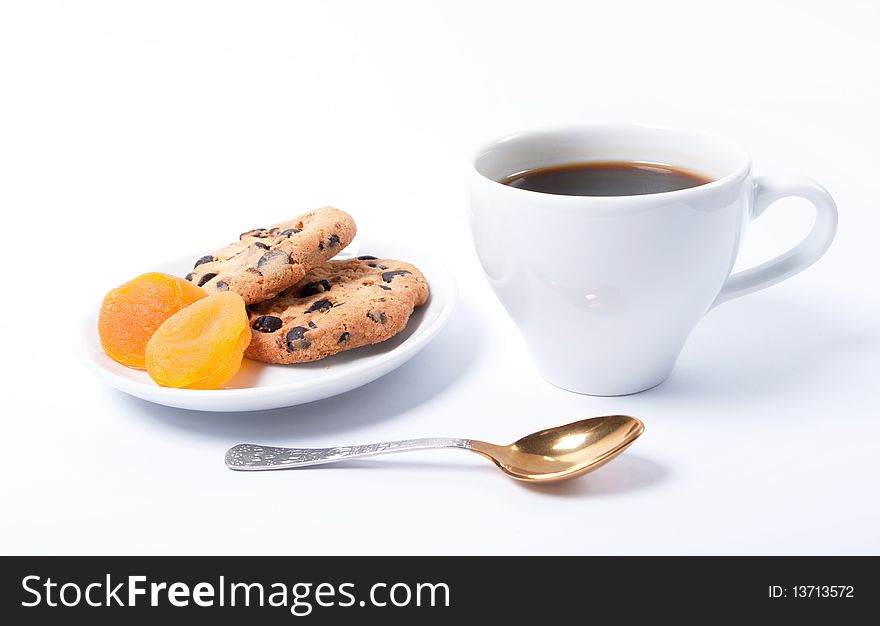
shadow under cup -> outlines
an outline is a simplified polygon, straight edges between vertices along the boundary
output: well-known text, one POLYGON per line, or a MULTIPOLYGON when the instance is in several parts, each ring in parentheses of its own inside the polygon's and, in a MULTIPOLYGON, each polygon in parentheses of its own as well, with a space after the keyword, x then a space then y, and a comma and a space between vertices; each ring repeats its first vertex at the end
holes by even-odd
POLYGON ((471 226, 477 253, 490 284, 520 330, 542 375, 550 382, 567 390, 594 395, 623 395, 649 389, 666 379, 695 323, 710 309, 732 269, 755 194, 748 155, 720 140, 697 133, 645 126, 592 126, 513 135, 482 147, 475 155, 469 181, 471 226), (705 175, 713 182, 676 191, 634 196, 577 196, 546 194, 513 187, 498 182, 517 172, 572 163, 635 161, 665 164, 705 175))

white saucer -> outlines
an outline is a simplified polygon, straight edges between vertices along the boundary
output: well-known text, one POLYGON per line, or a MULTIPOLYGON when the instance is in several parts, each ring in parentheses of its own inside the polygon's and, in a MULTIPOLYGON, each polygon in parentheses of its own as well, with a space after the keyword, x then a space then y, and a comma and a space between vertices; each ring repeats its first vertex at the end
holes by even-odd
MULTIPOLYGON (((436 336, 450 316, 455 300, 455 286, 451 275, 440 263, 416 249, 405 248, 396 244, 376 242, 368 244, 360 242, 360 253, 412 262, 423 272, 429 282, 431 294, 427 303, 415 311, 404 331, 386 342, 349 351, 311 363, 292 365, 268 365, 245 359, 241 369, 225 388, 217 390, 191 390, 160 387, 144 371, 125 367, 106 356, 101 347, 97 333, 98 304, 86 315, 77 338, 77 351, 84 364, 102 380, 117 389, 133 396, 162 405, 194 410, 225 412, 260 410, 292 406, 337 395, 366 384, 390 372, 412 358, 436 336)), ((190 270, 194 259, 202 254, 196 252, 184 258, 152 269, 182 276, 190 270)))

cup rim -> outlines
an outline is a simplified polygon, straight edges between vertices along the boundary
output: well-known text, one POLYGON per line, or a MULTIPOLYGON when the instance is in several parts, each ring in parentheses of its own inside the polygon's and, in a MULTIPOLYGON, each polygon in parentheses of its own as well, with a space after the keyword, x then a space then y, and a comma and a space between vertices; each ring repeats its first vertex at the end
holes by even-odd
POLYGON ((471 173, 481 179, 508 190, 512 193, 522 194, 547 201, 551 199, 562 202, 581 201, 624 202, 643 201, 656 198, 673 200, 716 189, 745 178, 751 170, 751 158, 749 153, 740 146, 723 137, 703 131, 656 124, 626 123, 598 123, 593 124, 546 126, 510 133, 482 143, 472 154, 469 164, 471 173), (507 185, 484 174, 477 169, 477 160, 486 152, 504 142, 519 138, 528 138, 551 134, 593 131, 613 131, 614 129, 631 131, 636 130, 661 131, 688 135, 718 144, 735 156, 739 164, 733 171, 722 177, 707 183, 683 189, 655 193, 614 196, 594 196, 555 194, 530 190, 507 185))

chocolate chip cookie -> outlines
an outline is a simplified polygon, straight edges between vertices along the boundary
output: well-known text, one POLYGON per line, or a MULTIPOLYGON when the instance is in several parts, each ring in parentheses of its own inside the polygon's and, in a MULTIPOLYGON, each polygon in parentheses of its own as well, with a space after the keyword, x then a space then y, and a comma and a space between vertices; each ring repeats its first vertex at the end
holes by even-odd
POLYGON ((197 260, 193 270, 185 277, 210 293, 232 290, 241 295, 247 304, 268 300, 299 281, 311 270, 336 255, 353 240, 357 228, 352 217, 341 210, 328 206, 304 214, 292 220, 280 223, 268 228, 257 228, 241 234, 238 241, 197 260))
POLYGON ((244 356, 263 362, 288 364, 312 361, 361 346, 378 343, 390 338, 404 329, 415 307, 425 303, 429 294, 428 284, 421 272, 412 265, 398 261, 367 256, 362 256, 351 260, 331 261, 311 271, 301 281, 272 300, 250 306, 249 313, 253 338, 244 356))

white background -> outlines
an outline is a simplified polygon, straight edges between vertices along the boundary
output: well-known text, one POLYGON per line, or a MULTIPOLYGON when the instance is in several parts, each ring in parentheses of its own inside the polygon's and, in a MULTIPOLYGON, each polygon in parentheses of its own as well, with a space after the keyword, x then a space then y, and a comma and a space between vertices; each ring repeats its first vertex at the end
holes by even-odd
MULTIPOLYGON (((4 240, 3 391, 0 553, 261 553, 859 554, 880 552, 880 398, 880 297, 878 287, 879 6, 869 2, 383 2, 9 2, 0 9, 0 199, 4 240), (637 396, 603 399, 569 394, 540 381, 514 328, 483 279, 467 233, 463 169, 471 147, 493 136, 538 125, 633 120, 697 128, 729 136, 752 151, 757 173, 813 175, 834 194, 842 214, 838 238, 824 260, 792 280, 716 309, 699 324, 667 383, 637 396), (170 258, 212 249, 237 233, 329 202, 353 213, 369 237, 405 240, 444 258, 459 283, 461 301, 447 329, 414 361, 371 385, 330 400, 262 414, 202 414, 154 406, 103 387, 80 366, 72 352, 74 322, 111 287, 170 258), (592 476, 540 490, 509 481, 480 458, 453 451, 415 454, 322 469, 254 474, 228 472, 222 462, 227 446, 243 441, 306 447, 444 434, 507 442, 536 429, 586 416, 619 412, 641 416, 648 431, 624 456, 592 476)), ((791 245, 810 228, 809 206, 790 200, 775 206, 751 228, 738 266, 748 266, 791 245)))

